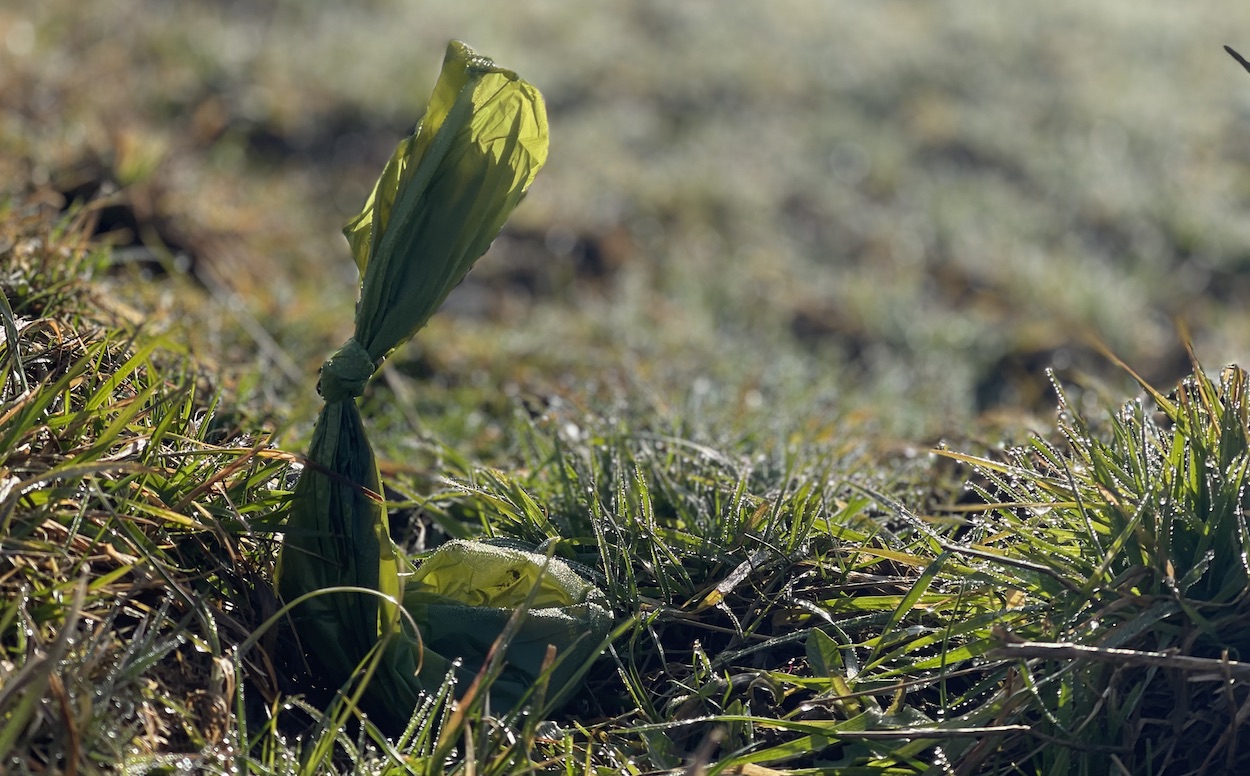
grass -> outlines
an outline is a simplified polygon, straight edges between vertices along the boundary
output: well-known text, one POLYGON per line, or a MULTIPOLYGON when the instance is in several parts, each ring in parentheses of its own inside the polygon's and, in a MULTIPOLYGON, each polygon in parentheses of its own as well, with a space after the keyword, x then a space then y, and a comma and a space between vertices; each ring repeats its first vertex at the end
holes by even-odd
POLYGON ((1245 361, 1244 263, 1245 75, 1219 48, 1248 19, 1230 9, 1144 15, 1128 0, 995 11, 962 3, 849 10, 795 2, 782 13, 648 2, 575 17, 555 6, 478 5, 468 13, 422 3, 367 3, 352 13, 282 0, 243 14, 130 1, 128 11, 54 1, 0 16, 0 107, 0 319, 0 770, 13 773, 657 773, 1226 773, 1245 768, 1248 414, 1245 371, 1203 372, 1168 323, 1183 318, 1205 362, 1245 361), (337 231, 411 118, 411 95, 449 36, 465 37, 540 85, 552 106, 553 161, 499 243, 413 346, 398 352, 361 401, 388 487, 393 534, 416 556, 455 536, 537 544, 587 568, 611 598, 617 631, 566 706, 552 710, 539 686, 528 714, 492 714, 481 685, 443 685, 400 731, 380 731, 293 659, 271 577, 285 504, 316 409, 314 369, 346 335, 353 277, 337 231), (1142 378, 1084 344, 1090 331, 1110 343, 1142 378))
POLYGON ((1231 367, 1214 381, 1198 369, 1169 396, 1155 391, 1094 422, 1073 409, 1063 389, 1058 432, 990 457, 944 452, 970 471, 967 495, 956 505, 956 481, 928 484, 928 495, 947 507, 917 515, 902 498, 915 486, 902 466, 892 475, 851 430, 813 423, 784 437, 712 437, 632 397, 608 411, 560 405, 508 417, 514 453, 508 468, 487 465, 425 439, 426 465, 393 468, 396 527, 416 553, 445 533, 544 543, 593 571, 619 620, 612 640, 566 708, 545 712, 540 690, 532 713, 492 716, 482 692, 446 684, 416 712, 406 732, 389 738, 291 664, 271 587, 275 543, 296 456, 220 420, 226 399, 169 337, 148 335, 101 311, 92 292, 109 263, 70 220, 30 219, 12 241, 3 288, 12 310, 3 351, 3 608, 0 754, 9 772, 213 772, 647 772, 678 768, 731 772, 1221 773, 1246 760, 1238 741, 1250 671, 1242 661, 1250 537, 1243 508, 1250 447, 1247 374, 1231 367))
POLYGON ((1047 602, 1049 623, 1013 636, 1046 642, 1040 649, 1010 640, 998 653, 1023 655, 1021 708, 1012 711, 1087 752, 1052 752, 1045 755, 1052 772, 1079 768, 1081 772, 1169 772, 1186 767, 1198 772, 1229 772, 1246 760, 1236 740, 1246 696, 1240 677, 1247 645, 1244 618, 1250 572, 1244 496, 1247 472, 1247 373, 1230 366, 1215 381, 1197 368, 1169 398, 1148 387, 1153 408, 1135 400, 1110 417, 1103 434, 1094 434, 1086 420, 1067 412, 1060 427, 1066 444, 1061 448, 1038 441, 998 462, 975 461, 986 482, 977 489, 988 499, 1001 502, 976 539, 979 557, 1009 556, 1028 562, 1040 575, 1018 574, 1021 592, 1047 602))
POLYGON ((104 254, 87 248, 72 227, 12 234, 4 285, 12 310, 4 349, 3 386, 4 557, 5 731, 0 748, 14 772, 51 765, 70 771, 122 761, 133 746, 204 746, 220 739, 228 710, 220 661, 231 644, 247 635, 252 610, 266 590, 239 557, 256 539, 252 517, 272 510, 275 490, 258 491, 283 466, 253 447, 215 446, 214 405, 188 364, 159 339, 137 340, 91 303, 81 275, 100 267, 104 254))

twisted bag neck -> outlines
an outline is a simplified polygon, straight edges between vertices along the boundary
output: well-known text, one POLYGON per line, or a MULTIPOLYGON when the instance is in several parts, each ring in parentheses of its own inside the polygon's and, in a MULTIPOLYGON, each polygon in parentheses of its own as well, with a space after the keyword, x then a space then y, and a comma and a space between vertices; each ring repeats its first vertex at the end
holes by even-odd
POLYGON ((365 385, 376 369, 376 365, 366 350, 354 338, 350 338, 333 356, 324 363, 320 372, 319 391, 326 403, 353 399, 362 395, 365 385))

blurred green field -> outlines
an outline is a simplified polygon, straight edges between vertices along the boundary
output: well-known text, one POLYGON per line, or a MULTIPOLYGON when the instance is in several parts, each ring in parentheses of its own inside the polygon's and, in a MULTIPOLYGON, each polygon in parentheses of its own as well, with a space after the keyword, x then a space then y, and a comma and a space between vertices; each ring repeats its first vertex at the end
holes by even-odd
POLYGON ((359 207, 381 162, 415 120, 448 38, 462 38, 541 86, 554 128, 551 163, 505 233, 407 358, 412 374, 437 374, 443 383, 516 384, 521 392, 584 392, 637 379, 673 402, 699 387, 732 405, 779 415, 865 412, 890 436, 924 442, 962 430, 985 411, 1050 412, 1044 368, 1128 384, 1088 343, 1097 337, 1151 380, 1166 386, 1186 371, 1179 320, 1206 364, 1247 361, 1250 321, 1239 300, 1250 285, 1250 233, 1244 213, 1250 194, 1250 78, 1220 48, 1250 34, 1250 8, 1063 2, 1014 7, 958 2, 611 3, 583 9, 557 3, 301 2, 53 2, 0 9, 0 169, 6 196, 34 194, 60 208, 73 198, 121 188, 101 222, 136 263, 172 255, 206 287, 207 306, 187 299, 187 285, 161 281, 142 288, 123 272, 112 292, 123 298, 154 293, 193 330, 197 349, 236 374, 277 362, 265 392, 301 407, 312 401, 310 374, 349 329, 355 272, 338 229, 359 207), (275 345, 214 318, 233 305, 253 316, 275 345))

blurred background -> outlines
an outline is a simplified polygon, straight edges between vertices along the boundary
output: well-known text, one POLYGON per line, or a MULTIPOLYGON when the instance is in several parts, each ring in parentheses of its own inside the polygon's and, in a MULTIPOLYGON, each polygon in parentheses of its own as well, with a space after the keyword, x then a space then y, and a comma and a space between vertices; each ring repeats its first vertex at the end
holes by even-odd
POLYGON ((315 369, 350 333, 357 274, 339 230, 359 209, 395 144, 418 120, 450 38, 459 38, 539 86, 548 101, 552 136, 551 160, 501 237, 418 341, 397 354, 378 390, 404 399, 404 422, 488 449, 501 433, 493 420, 523 406, 645 404, 697 436, 700 422, 807 428, 859 418, 875 435, 925 444, 999 422, 1019 430, 1054 412, 1046 368, 1118 402, 1136 393, 1126 375, 1093 347, 1098 340, 1163 390, 1188 371, 1184 331, 1207 369, 1250 357, 1250 74, 1222 51, 1224 43, 1250 54, 1250 5, 1063 0, 1035 3, 784 0, 766 3, 643 0, 610 3, 263 0, 21 0, 0 7, 0 187, 7 214, 77 209, 115 250, 104 296, 155 332, 171 331, 237 394, 262 398, 294 445, 316 412, 315 369))

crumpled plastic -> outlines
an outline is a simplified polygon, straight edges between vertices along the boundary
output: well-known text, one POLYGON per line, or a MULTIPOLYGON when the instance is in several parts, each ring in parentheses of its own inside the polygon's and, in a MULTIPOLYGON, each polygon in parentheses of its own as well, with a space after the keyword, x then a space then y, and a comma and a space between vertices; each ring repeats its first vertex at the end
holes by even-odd
POLYGON ((442 546, 422 562, 404 585, 403 606, 420 624, 425 649, 441 655, 458 655, 466 665, 482 666, 495 640, 517 608, 529 603, 524 622, 507 647, 507 666, 492 687, 492 699, 511 707, 539 678, 549 644, 557 646, 561 659, 549 677, 550 696, 567 690, 578 669, 593 655, 612 625, 606 595, 563 562, 534 552, 471 541, 453 541, 442 546))
POLYGON ((562 656, 549 677, 548 698, 560 696, 612 627, 605 595, 561 561, 538 553, 471 542, 452 542, 415 567, 390 539, 379 471, 355 401, 387 355, 421 328, 494 239, 547 158, 548 130, 543 99, 535 87, 453 40, 425 114, 415 133, 401 141, 360 213, 343 229, 362 277, 354 335, 322 367, 318 388, 326 404, 319 415, 305 466, 293 494, 276 575, 277 592, 287 602, 309 595, 291 610, 291 620, 309 665, 333 686, 351 687, 361 666, 378 657, 371 679, 360 689, 362 709, 388 727, 403 727, 424 692, 438 688, 450 672, 467 681, 478 671, 515 610, 529 606, 506 651, 504 668, 490 690, 496 711, 514 707, 542 672, 549 644, 562 656), (338 587, 364 588, 382 595, 330 590, 338 587))

